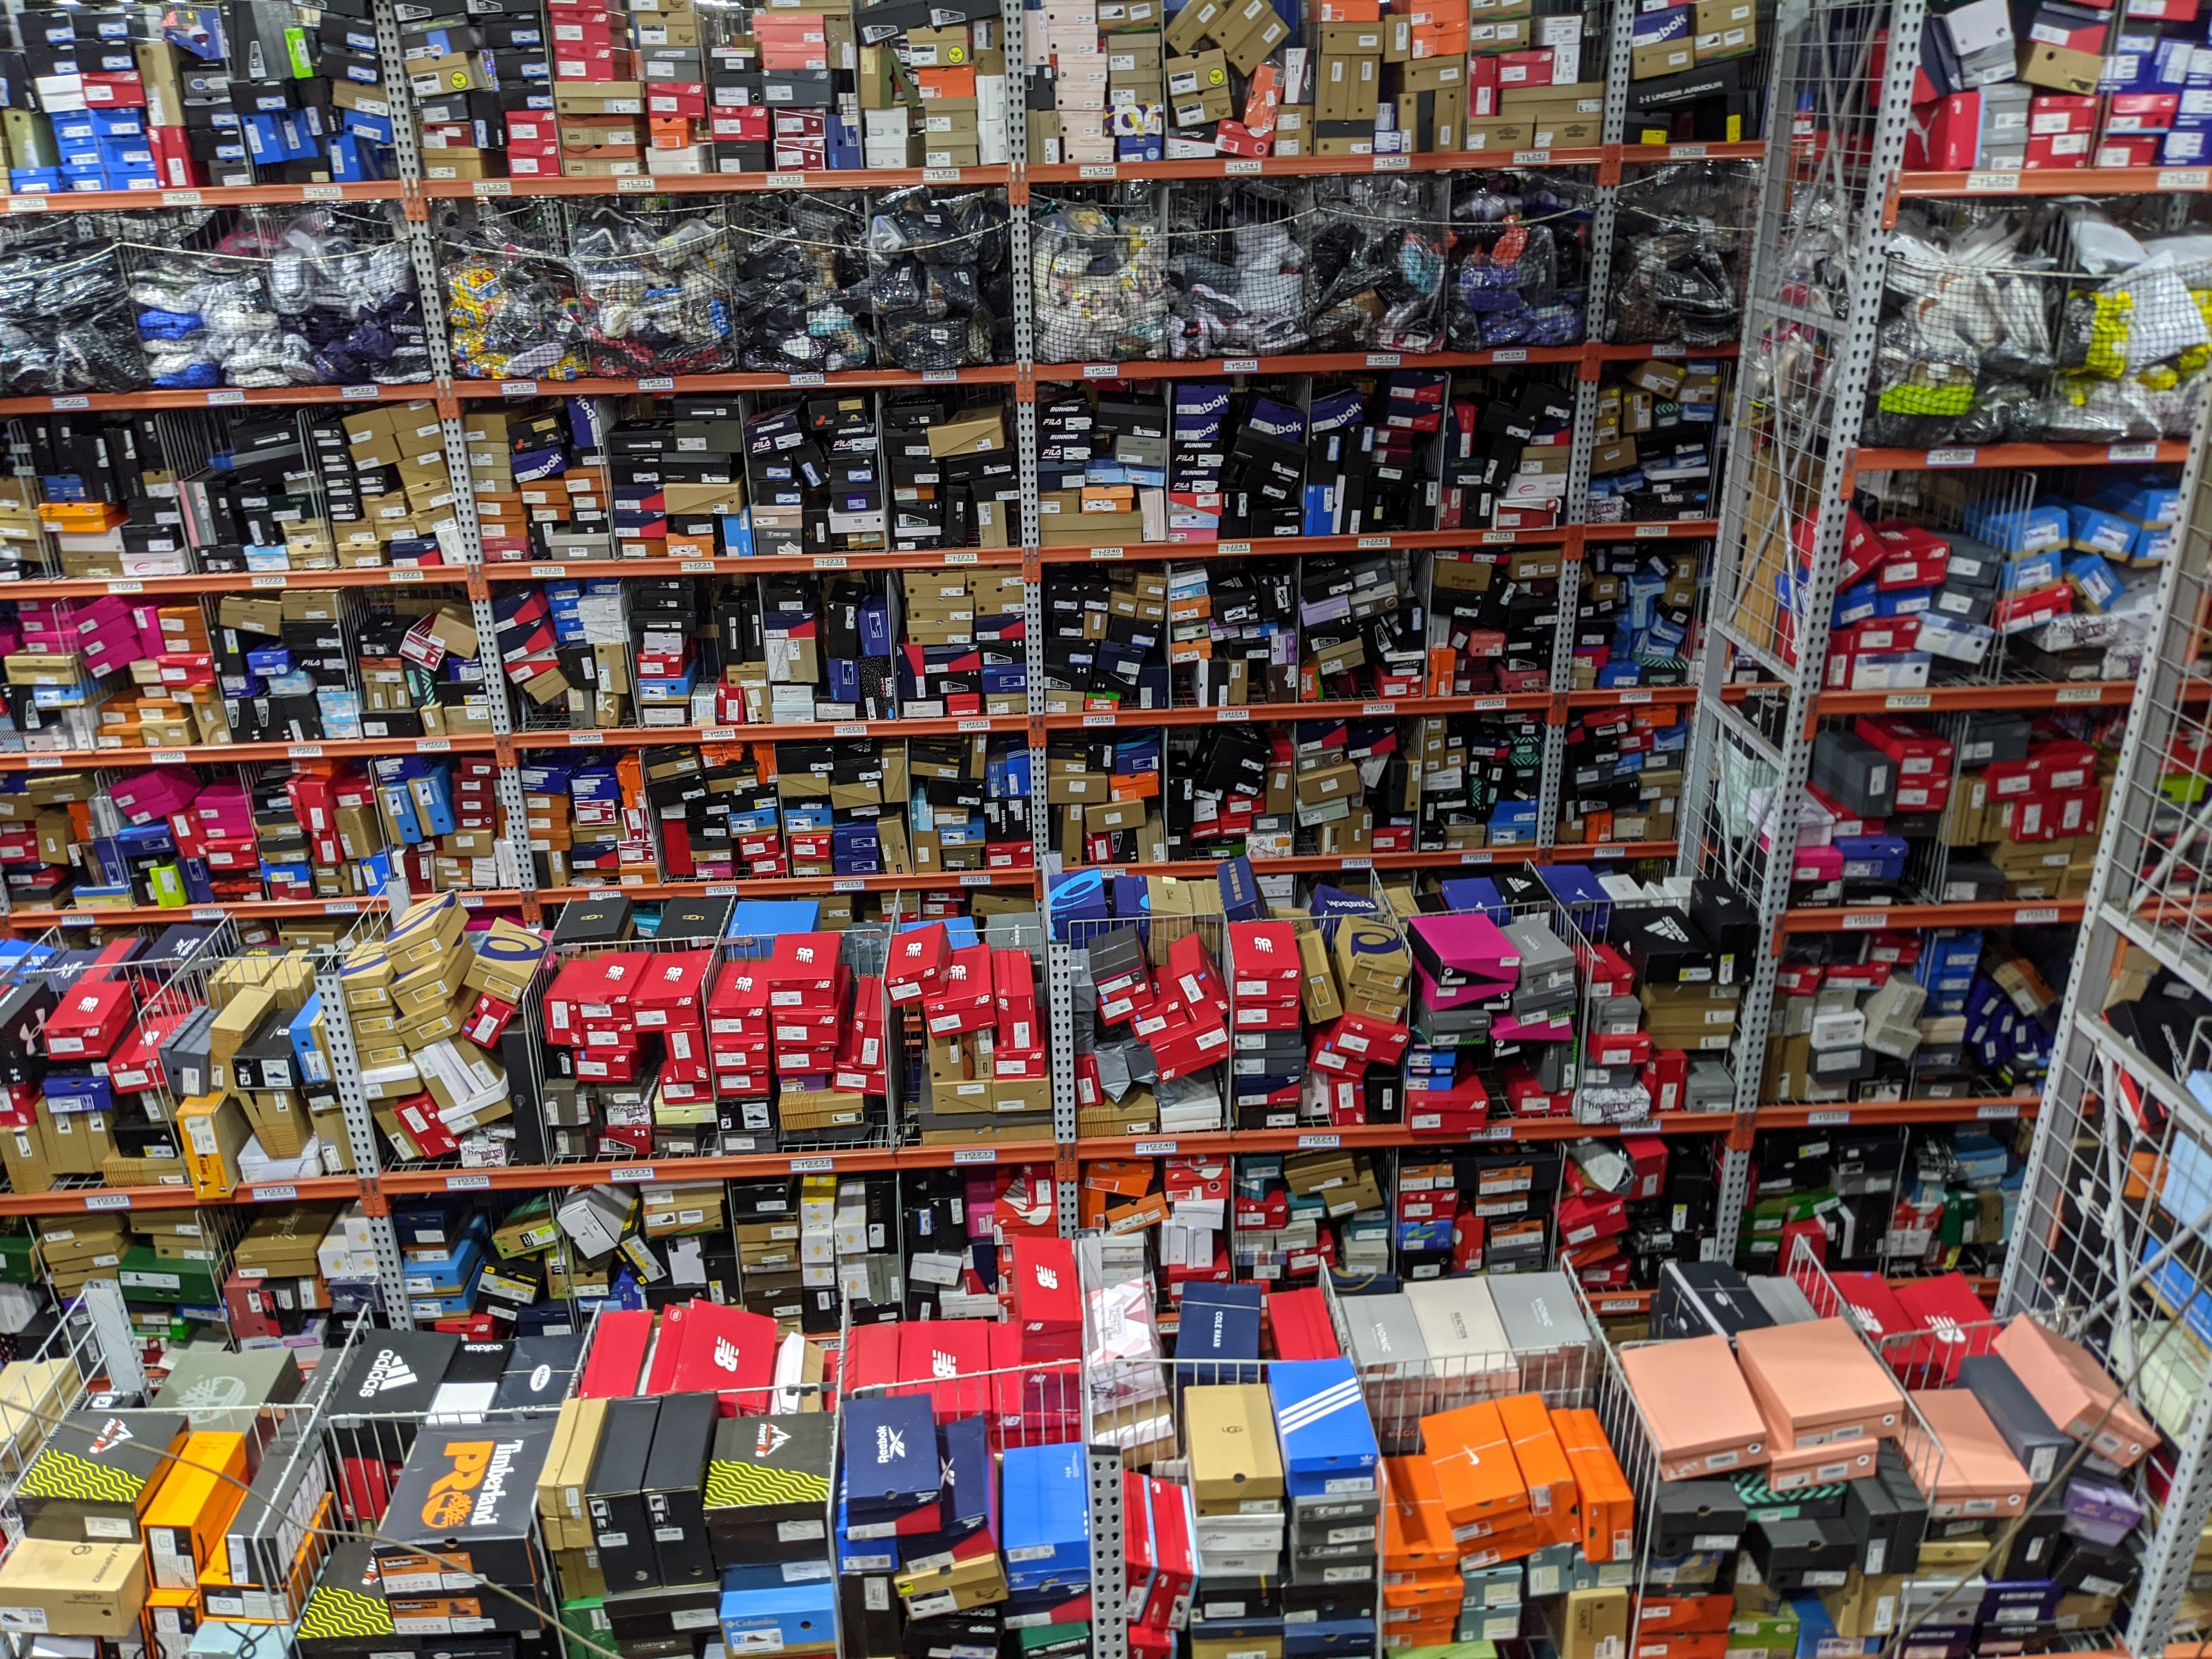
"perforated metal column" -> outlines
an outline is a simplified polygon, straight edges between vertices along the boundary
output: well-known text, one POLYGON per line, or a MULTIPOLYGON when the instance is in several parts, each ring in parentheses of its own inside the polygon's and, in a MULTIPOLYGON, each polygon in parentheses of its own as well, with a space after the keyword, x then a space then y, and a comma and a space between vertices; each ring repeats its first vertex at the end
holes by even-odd
MULTIPOLYGON (((316 986, 333 1085, 337 1092, 356 1174, 367 1179, 380 1172, 376 1129, 362 1084, 357 1052, 339 973, 334 964, 318 970, 316 986)), ((388 1213, 371 1213, 368 1218, 386 1315, 394 1328, 413 1328, 406 1290, 404 1257, 388 1213)))

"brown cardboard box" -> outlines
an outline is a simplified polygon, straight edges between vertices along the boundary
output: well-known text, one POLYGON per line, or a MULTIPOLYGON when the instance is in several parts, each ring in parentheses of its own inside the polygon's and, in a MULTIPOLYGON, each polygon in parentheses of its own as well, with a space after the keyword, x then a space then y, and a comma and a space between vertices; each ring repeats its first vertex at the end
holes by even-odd
POLYGON ((1261 1385, 1200 1385, 1186 1389, 1182 1401, 1191 1489, 1200 1514, 1240 1514, 1245 1503, 1281 1498, 1284 1492, 1283 1469, 1268 1390, 1261 1385))
POLYGON ((100 1638, 112 1641, 135 1636, 146 1592, 146 1553, 139 1541, 92 1544, 28 1537, 17 1543, 0 1567, 0 1607, 9 1610, 11 1628, 37 1628, 50 1635, 100 1638))

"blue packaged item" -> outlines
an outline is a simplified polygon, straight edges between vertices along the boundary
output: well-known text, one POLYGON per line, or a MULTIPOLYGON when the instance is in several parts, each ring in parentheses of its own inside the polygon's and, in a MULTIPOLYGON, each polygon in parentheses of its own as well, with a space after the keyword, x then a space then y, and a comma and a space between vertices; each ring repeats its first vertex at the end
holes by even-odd
POLYGON ((2009 593, 2025 592, 2045 586, 2060 579, 2063 542, 2031 553, 2015 555, 2008 558, 1999 573, 2000 591, 2009 593))
POLYGON ((1574 865, 1536 866, 1534 872, 1559 903, 1575 911, 1585 931, 1602 933, 1609 925, 1611 898, 1595 873, 1586 866, 1574 865))
MULTIPOLYGON (((2069 558, 2062 567, 2083 609, 2094 612, 2104 612, 2118 598, 2122 589, 2118 577, 2103 558, 2094 553, 2083 553, 2069 558)), ((2130 531, 2130 539, 2136 532, 2130 531)))
POLYGON ((44 1098, 49 1111, 58 1113, 112 1111, 115 1104, 113 1080, 109 1076, 50 1071, 43 1080, 44 1098))
POLYGON ((797 1649, 821 1650, 835 1646, 836 1637, 837 1588, 833 1580, 757 1589, 723 1589, 717 1607, 724 1645, 728 1653, 772 1653, 797 1649))
POLYGON ((2065 504, 2069 520, 2069 544, 2074 551, 2124 556, 2132 542, 2135 526, 2122 516, 2080 502, 2069 502, 2065 504))
POLYGON ((1197 1384, 1257 1384, 1260 1374, 1257 1365, 1226 1365, 1213 1362, 1259 1358, 1263 1301, 1260 1285, 1201 1284, 1194 1280, 1186 1285, 1177 1337, 1174 1376, 1179 1387, 1197 1384))
POLYGON ((1376 1626, 1372 1620, 1316 1620, 1285 1623, 1283 1633, 1283 1659, 1348 1659, 1372 1651, 1376 1638, 1376 1626))
POLYGON ((845 1446, 848 1504, 854 1518, 863 1521, 892 1520, 939 1498, 941 1475, 931 1401, 926 1397, 865 1397, 847 1402, 845 1446))
POLYGON ((1269 1371, 1268 1382, 1283 1458, 1286 1493, 1294 1498, 1364 1494, 1376 1490, 1377 1446, 1352 1363, 1340 1358, 1276 1363, 1269 1371))
POLYGON ((1844 859, 1844 878, 1849 880, 1894 880, 1902 877, 1909 844, 1902 838, 1882 836, 1835 836, 1832 843, 1844 859))
POLYGON ((1229 921, 1248 921, 1265 919, 1266 903, 1260 893, 1250 860, 1243 855, 1221 860, 1217 868, 1217 879, 1222 898, 1224 915, 1229 921))
POLYGON ((1087 1459, 1080 1443, 1006 1447, 1001 1458, 1000 1540, 1010 1589, 1025 1591, 1088 1583, 1091 1571, 1087 1459))
POLYGON ((2006 507, 1999 499, 1995 498, 1968 506, 1963 514, 1964 527, 1970 535, 2008 555, 2027 555, 2063 546, 2069 532, 2068 517, 2063 507, 2051 504, 2023 507, 2006 507))

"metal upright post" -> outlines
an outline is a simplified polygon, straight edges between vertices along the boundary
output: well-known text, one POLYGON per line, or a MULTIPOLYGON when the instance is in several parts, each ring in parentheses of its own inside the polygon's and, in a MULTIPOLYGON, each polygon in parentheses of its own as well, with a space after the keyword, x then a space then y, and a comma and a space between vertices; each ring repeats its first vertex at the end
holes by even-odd
POLYGON ((1685 794, 1678 867, 1685 873, 1726 873, 1756 904, 1762 943, 1740 1006, 1734 1050, 1736 1124, 1723 1157, 1715 1228, 1716 1249, 1731 1253, 1748 1196, 1750 1130, 1759 1100, 1797 834, 1795 806, 1808 781, 1861 418, 1870 380, 1884 284, 1882 212, 1903 159, 1925 0, 1899 0, 1885 17, 1832 0, 1818 1, 1781 19, 1767 102, 1766 180, 1744 312, 1743 349, 1698 696, 1696 756, 1687 771, 1700 793, 1685 794), (1779 299, 1789 229, 1782 207, 1829 198, 1840 228, 1845 315, 1815 319, 1779 299), (1771 737, 1723 701, 1721 665, 1733 647, 1789 690, 1784 725, 1771 737), (1777 376, 1760 402, 1751 396, 1762 352, 1801 329, 1819 339, 1820 378, 1777 376), (1780 559, 1790 599, 1771 637, 1754 638, 1737 607, 1759 599, 1780 559), (1731 792, 1750 768, 1766 788, 1765 823, 1756 823, 1731 792), (1884 71, 1870 99, 1868 61, 1877 23, 1887 22, 1884 71))
MULTIPOLYGON (((329 1054, 332 1083, 337 1092, 356 1174, 368 1182, 380 1170, 374 1122, 362 1086, 356 1045, 338 967, 333 960, 319 964, 315 976, 325 1040, 329 1054)), ((377 1274, 387 1319, 394 1328, 413 1328, 405 1282, 404 1261, 387 1208, 380 1198, 364 1205, 377 1262, 377 1274)))

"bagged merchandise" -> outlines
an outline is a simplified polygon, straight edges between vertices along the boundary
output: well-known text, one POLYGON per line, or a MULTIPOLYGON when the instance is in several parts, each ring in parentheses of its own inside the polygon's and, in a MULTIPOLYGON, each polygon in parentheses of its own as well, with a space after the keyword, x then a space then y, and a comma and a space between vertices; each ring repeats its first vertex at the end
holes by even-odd
POLYGON ((253 214, 222 233, 214 216, 187 231, 184 240, 210 244, 203 248, 145 248, 131 281, 130 296, 152 382, 156 387, 270 386, 428 380, 430 368, 410 255, 382 216, 318 207, 279 223, 253 214))
POLYGON ((1427 176, 1328 178, 1316 182, 1306 296, 1306 318, 1313 351, 1329 352, 1376 349, 1413 352, 1441 349, 1444 337, 1443 295, 1449 247, 1443 180, 1427 176))
POLYGON ((2021 210, 1914 204, 1901 215, 1885 269, 1885 307, 1868 428, 1870 442, 1916 447, 2032 441, 2105 443, 2187 435, 2198 380, 2212 355, 2212 240, 2198 235, 2142 240, 2094 208, 2021 210))
POLYGON ((12 224, 0 246, 0 392, 9 396, 132 390, 147 384, 147 368, 125 308, 129 300, 117 247, 87 219, 74 216, 16 234, 12 224))
POLYGON ((1166 357, 1169 331, 1168 254, 1151 191, 1139 185, 1114 199, 1082 202, 1067 200, 1039 208, 1031 234, 1037 360, 1042 362, 1149 360, 1166 357))
POLYGON ((1617 343, 1678 342, 1695 347, 1723 345, 1735 342, 1749 264, 1758 179, 1753 163, 1694 162, 1659 167, 1634 175, 1619 191, 1609 337, 1617 343))
POLYGON ((608 204, 580 215, 570 230, 569 246, 586 336, 590 370, 595 374, 623 378, 712 373, 729 366, 736 330, 732 295, 730 234, 716 209, 642 209, 608 204))
POLYGON ((453 203, 451 213, 434 222, 441 246, 449 337, 455 374, 460 378, 573 380, 586 374, 584 306, 577 297, 558 204, 532 204, 509 210, 453 203))
POLYGON ((736 280, 733 294, 739 368, 754 372, 836 372, 866 367, 872 361, 871 338, 862 319, 870 307, 862 253, 866 222, 860 200, 830 192, 816 197, 780 194, 737 197, 729 210, 736 237, 736 280))
POLYGON ((1577 344, 1583 338, 1588 227, 1592 191, 1577 179, 1503 173, 1456 178, 1453 189, 1446 345, 1461 351, 1518 346, 1560 347, 1577 344))
POLYGON ((879 346, 886 357, 903 368, 916 372, 991 362, 998 356, 999 319, 1005 319, 1011 356, 1011 295, 1005 203, 994 191, 975 191, 942 197, 920 187, 889 192, 878 201, 868 228, 869 301, 879 346))
POLYGON ((1171 204, 1168 271, 1172 357, 1185 361, 1230 356, 1283 355, 1300 350, 1307 338, 1302 315, 1306 251, 1299 239, 1304 227, 1292 191, 1281 184, 1194 185, 1176 191, 1171 204))

